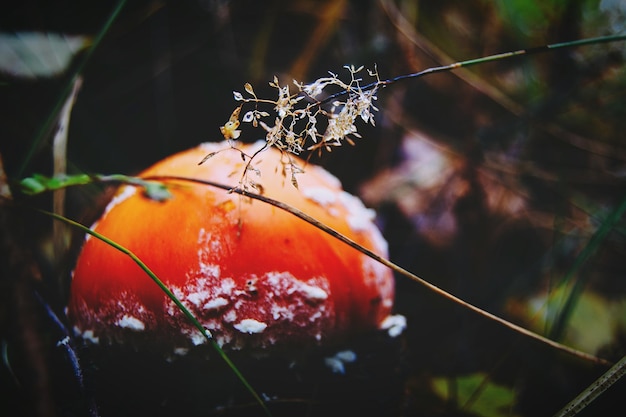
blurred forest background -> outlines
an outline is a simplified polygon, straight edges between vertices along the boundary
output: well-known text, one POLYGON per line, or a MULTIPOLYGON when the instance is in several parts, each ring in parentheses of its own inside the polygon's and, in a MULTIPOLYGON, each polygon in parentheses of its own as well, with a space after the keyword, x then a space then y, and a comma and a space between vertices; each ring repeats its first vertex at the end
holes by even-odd
MULTIPOLYGON (((626 207, 626 43, 615 42, 504 60, 395 83, 379 91, 375 126, 359 126, 362 139, 313 159, 340 178, 345 188, 377 211, 379 224, 390 245, 391 260, 430 282, 486 310, 570 346, 614 362, 626 355, 626 225, 621 217, 626 207)), ((590 37, 620 34, 626 30, 626 2, 618 0, 432 1, 406 0, 199 0, 127 2, 97 45, 97 37, 116 5, 110 2, 48 1, 28 0, 1 8, 0 18, 0 154, 9 184, 35 173, 53 174, 51 143, 55 117, 78 70, 82 82, 70 116, 67 151, 67 172, 134 174, 172 153, 221 138, 219 130, 235 107, 232 92, 250 81, 259 96, 275 98, 267 84, 276 74, 283 84, 295 79, 309 83, 331 71, 347 78, 343 65, 377 67, 381 79, 496 53, 590 37)), ((386 416, 545 416, 554 414, 608 368, 557 352, 454 305, 404 277, 397 277, 396 313, 407 316, 408 326, 401 338, 401 354, 384 373, 369 376, 382 385, 391 373, 397 391, 386 416)), ((55 327, 41 311, 42 302, 62 316, 72 259, 82 238, 74 234, 62 235, 62 252, 53 252, 53 223, 46 217, 12 207, 3 200, 0 323, 3 357, 0 393, 2 415, 70 416, 77 412, 66 404, 70 373, 62 368, 55 327)), ((67 189, 65 215, 88 224, 102 207, 104 191, 96 186, 67 189)), ((623 415, 626 385, 622 380, 580 415, 623 415)), ((13 198, 30 206, 51 209, 52 196, 25 197, 13 186, 13 198)), ((260 140, 259 131, 243 130, 242 141, 260 140)))

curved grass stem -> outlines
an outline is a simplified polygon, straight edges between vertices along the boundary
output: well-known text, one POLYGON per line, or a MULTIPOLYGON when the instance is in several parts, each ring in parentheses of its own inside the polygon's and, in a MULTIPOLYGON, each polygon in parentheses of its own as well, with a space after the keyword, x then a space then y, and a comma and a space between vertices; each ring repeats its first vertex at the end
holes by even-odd
POLYGON ((126 255, 134 261, 160 288, 175 304, 187 318, 201 333, 209 342, 223 360, 262 408, 267 416, 271 417, 272 415, 269 409, 263 400, 223 350, 217 343, 212 336, 209 330, 207 330, 172 292, 142 260, 129 249, 121 245, 101 234, 75 221, 55 213, 43 210, 38 211, 55 219, 77 228, 86 233, 100 240, 126 255))

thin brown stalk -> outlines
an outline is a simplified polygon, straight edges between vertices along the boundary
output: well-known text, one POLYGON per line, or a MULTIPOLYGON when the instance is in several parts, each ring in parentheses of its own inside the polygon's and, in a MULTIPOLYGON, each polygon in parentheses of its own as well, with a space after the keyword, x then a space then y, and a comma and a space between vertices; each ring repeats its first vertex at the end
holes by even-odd
POLYGON ((436 294, 457 304, 483 317, 500 324, 507 328, 527 337, 565 353, 593 363, 608 366, 613 364, 609 361, 562 344, 524 328, 478 307, 434 285, 422 278, 357 243, 351 239, 331 228, 305 213, 289 205, 277 200, 239 188, 229 186, 215 182, 186 177, 170 176, 155 176, 144 178, 146 180, 167 181, 178 180, 204 184, 218 188, 269 204, 285 211, 305 221, 391 269, 395 272, 420 284, 436 294))

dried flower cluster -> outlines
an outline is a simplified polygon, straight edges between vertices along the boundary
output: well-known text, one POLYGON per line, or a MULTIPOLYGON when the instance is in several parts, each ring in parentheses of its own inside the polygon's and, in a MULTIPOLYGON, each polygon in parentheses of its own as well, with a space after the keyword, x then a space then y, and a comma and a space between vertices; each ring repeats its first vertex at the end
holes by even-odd
MULTIPOLYGON (((330 150, 336 146, 341 146, 344 141, 354 145, 353 137, 360 138, 355 122, 360 118, 363 122, 375 125, 373 112, 378 110, 374 105, 378 88, 382 85, 376 70, 367 70, 369 76, 375 80, 365 86, 358 75, 365 67, 345 66, 350 75, 350 82, 344 82, 336 74, 329 72, 329 77, 323 77, 309 84, 293 81, 297 91, 291 93, 289 85, 280 86, 277 76, 268 84, 277 90, 278 96, 275 100, 259 98, 249 83, 244 84, 246 95, 237 91, 233 92, 235 100, 241 103, 232 113, 227 123, 219 129, 226 140, 239 139, 241 123, 248 123, 255 128, 260 127, 264 130, 267 147, 274 146, 282 151, 286 155, 283 173, 289 172, 293 185, 297 186, 295 175, 303 171, 293 161, 289 154, 300 155, 304 150, 315 151, 330 150), (245 112, 240 119, 243 107, 253 105, 253 108, 245 112)), ((248 158, 248 164, 240 182, 243 187, 254 183, 247 180, 247 172, 255 169, 250 165, 255 155, 249 156, 242 153, 242 157, 248 158)), ((201 163, 210 158, 212 154, 206 157, 201 163)))

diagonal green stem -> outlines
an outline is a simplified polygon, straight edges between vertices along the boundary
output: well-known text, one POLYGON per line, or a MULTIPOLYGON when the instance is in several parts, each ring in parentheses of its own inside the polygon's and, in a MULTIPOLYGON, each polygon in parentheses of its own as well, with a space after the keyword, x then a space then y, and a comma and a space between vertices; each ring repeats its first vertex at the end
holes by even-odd
POLYGON ((262 408, 267 416, 273 416, 265 403, 243 375, 213 338, 209 330, 205 328, 171 291, 142 260, 130 250, 101 234, 77 222, 55 213, 43 210, 38 210, 40 212, 79 229, 84 232, 102 241, 128 256, 151 278, 174 303, 211 344, 218 354, 251 394, 262 408))

